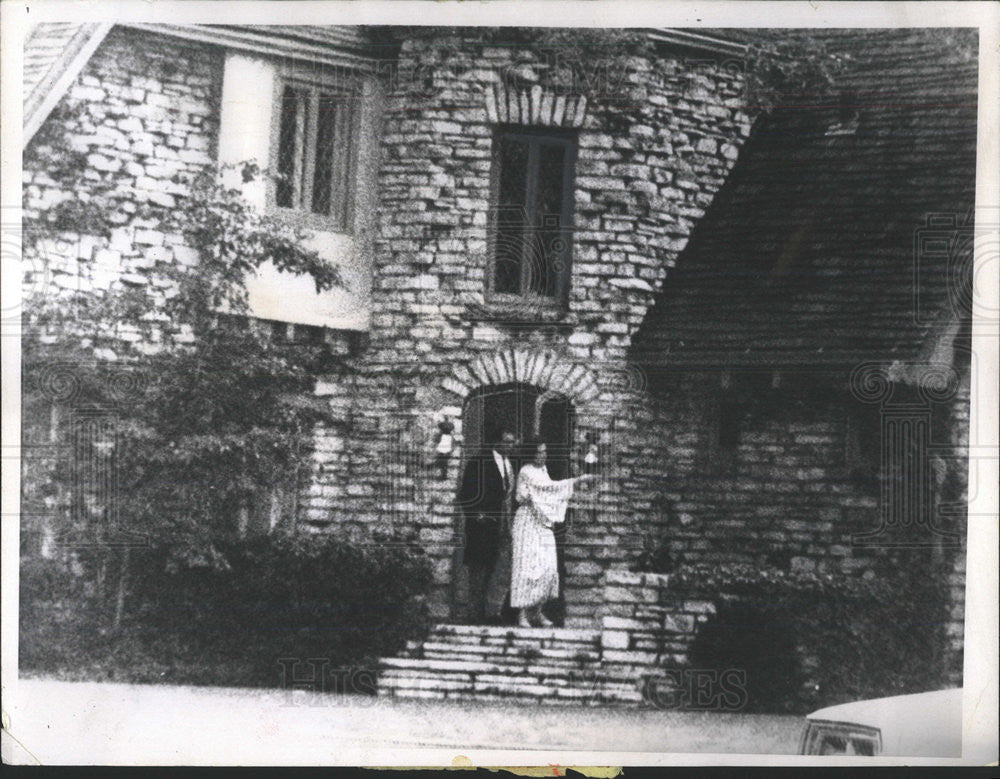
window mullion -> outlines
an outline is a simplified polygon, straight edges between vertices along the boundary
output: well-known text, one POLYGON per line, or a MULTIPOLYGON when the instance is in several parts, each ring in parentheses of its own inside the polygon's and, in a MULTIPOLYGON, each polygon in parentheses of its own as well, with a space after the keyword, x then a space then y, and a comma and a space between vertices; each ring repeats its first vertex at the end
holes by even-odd
POLYGON ((307 91, 297 89, 296 92, 301 95, 300 108, 296 113, 295 148, 292 177, 292 207, 297 209, 302 207, 303 156, 302 151, 305 144, 306 118, 309 108, 309 100, 307 91))
POLYGON ((316 149, 318 126, 318 115, 320 107, 319 92, 316 87, 309 87, 309 102, 310 110, 308 114, 305 137, 301 209, 307 213, 312 213, 312 197, 316 156, 316 149))
POLYGON ((360 106, 360 90, 356 90, 355 86, 350 86, 340 104, 339 110, 344 113, 344 121, 345 133, 343 157, 344 163, 344 171, 342 221, 345 230, 350 230, 354 220, 354 211, 355 205, 352 189, 349 183, 356 175, 356 142, 361 136, 361 110, 354 110, 354 106, 360 106))
POLYGON ((349 200, 347 183, 353 173, 350 167, 351 137, 351 117, 348 101, 343 94, 338 94, 332 104, 335 106, 334 143, 332 158, 331 187, 331 215, 336 217, 337 222, 341 229, 346 229, 349 222, 349 200))
POLYGON ((528 159, 526 181, 524 230, 521 243, 520 280, 520 289, 522 297, 530 292, 530 284, 534 270, 532 266, 535 239, 536 199, 539 155, 538 144, 532 140, 528 144, 528 159))

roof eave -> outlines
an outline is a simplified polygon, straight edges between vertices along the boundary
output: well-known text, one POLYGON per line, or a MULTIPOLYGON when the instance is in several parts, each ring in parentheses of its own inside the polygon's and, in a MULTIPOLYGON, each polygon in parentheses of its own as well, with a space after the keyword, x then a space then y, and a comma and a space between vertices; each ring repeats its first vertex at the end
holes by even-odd
POLYGON ((645 32, 655 43, 664 47, 676 48, 725 55, 729 57, 743 58, 746 54, 748 46, 740 43, 687 29, 659 28, 646 28, 645 32))
POLYGON ((375 61, 371 52, 355 47, 321 43, 295 37, 289 34, 271 35, 255 30, 215 25, 179 25, 156 23, 127 23, 120 26, 228 48, 283 58, 301 60, 332 66, 356 66, 375 61))
POLYGON ((26 147, 59 101, 70 88, 91 57, 113 26, 109 23, 95 23, 82 25, 80 30, 74 35, 62 54, 39 81, 30 94, 26 96, 23 112, 23 124, 22 147, 26 147))

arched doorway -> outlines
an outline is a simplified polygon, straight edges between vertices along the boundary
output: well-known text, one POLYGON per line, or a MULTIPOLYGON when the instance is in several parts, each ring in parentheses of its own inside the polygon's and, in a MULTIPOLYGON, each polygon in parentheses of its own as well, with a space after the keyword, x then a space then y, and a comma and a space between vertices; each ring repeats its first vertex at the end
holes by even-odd
MULTIPOLYGON (((574 453, 575 410, 572 402, 564 395, 524 383, 507 383, 481 387, 468 395, 463 411, 462 426, 464 443, 460 473, 464 472, 467 459, 491 447, 507 429, 512 431, 519 442, 536 437, 546 442, 548 451, 548 468, 553 479, 570 477, 574 453)), ((462 564, 462 544, 456 548, 453 569, 456 573, 453 583, 452 613, 456 618, 467 615, 468 584, 466 567, 462 564)), ((565 580, 563 548, 567 526, 572 522, 570 508, 565 525, 556 529, 557 550, 561 583, 565 580)), ((561 592, 559 601, 546 607, 547 617, 562 625, 565 609, 561 592)), ((495 574, 492 590, 498 603, 506 592, 505 572, 501 568, 495 574)), ((456 516, 455 538, 464 539, 464 518, 459 512, 456 516)), ((515 471, 523 464, 519 456, 514 456, 515 471)))

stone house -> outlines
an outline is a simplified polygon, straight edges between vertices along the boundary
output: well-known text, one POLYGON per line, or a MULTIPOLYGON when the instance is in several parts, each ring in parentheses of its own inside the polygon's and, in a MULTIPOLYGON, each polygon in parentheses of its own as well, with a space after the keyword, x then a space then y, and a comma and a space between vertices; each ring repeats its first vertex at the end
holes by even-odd
MULTIPOLYGON (((760 118, 746 100, 745 43, 720 33, 654 29, 638 31, 625 58, 611 36, 590 41, 603 55, 574 62, 572 45, 527 30, 52 24, 35 27, 25 48, 25 208, 36 209, 70 195, 46 171, 44 148, 33 139, 46 122, 60 122, 88 156, 88 176, 119 188, 133 201, 170 205, 184 191, 175 178, 218 162, 257 161, 287 178, 246 186, 248 200, 313 231, 316 248, 342 267, 345 289, 317 295, 308 283, 267 269, 250 283, 252 310, 283 338, 321 337, 338 358, 315 388, 339 412, 340 425, 315 432, 313 475, 251 518, 261 530, 290 522, 305 530, 368 533, 389 528, 435 561, 432 613, 442 620, 462 615, 461 522, 453 502, 463 458, 489 438, 489 420, 501 419, 552 442, 554 476, 577 470, 590 450, 606 478, 600 490, 575 505, 562 542, 565 626, 591 630, 601 618, 608 572, 632 569, 649 543, 663 543, 678 563, 734 561, 858 574, 913 562, 911 546, 882 543, 877 531, 914 520, 934 529, 917 546, 955 565, 956 650, 960 647, 964 478, 963 446, 968 404, 968 314, 949 282, 970 270, 967 262, 947 277, 974 201, 975 67, 925 35, 886 33, 879 46, 846 35, 830 39, 852 53, 856 67, 844 76, 841 107, 782 111, 760 118), (946 239, 922 254, 914 276, 914 241, 942 233, 946 239), (906 472, 906 479, 879 479, 879 456, 906 472), (877 97, 898 91, 920 107, 881 105, 877 97), (888 455, 878 448, 886 430, 898 438, 888 455), (449 423, 454 446, 436 449, 449 423), (932 76, 941 65, 950 68, 947 85, 932 76)), ((78 235, 71 245, 105 277, 154 278, 157 264, 186 260, 191 249, 126 208, 107 245, 78 235)), ((78 277, 76 257, 53 255, 53 279, 64 286, 100 282, 78 277)))

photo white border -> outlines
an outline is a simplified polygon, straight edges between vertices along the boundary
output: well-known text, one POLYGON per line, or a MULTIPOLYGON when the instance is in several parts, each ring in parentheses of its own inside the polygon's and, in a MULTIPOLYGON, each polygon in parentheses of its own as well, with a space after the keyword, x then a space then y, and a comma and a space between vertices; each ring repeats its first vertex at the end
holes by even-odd
MULTIPOLYGON (((1000 134, 998 128, 1000 37, 1000 4, 987 2, 705 2, 659 2, 632 0, 495 0, 472 2, 417 0, 374 0, 305 2, 175 1, 81 2, 4 0, 0 5, 0 73, 3 79, 0 151, 3 215, 7 219, 21 203, 22 51, 27 25, 40 21, 219 23, 285 24, 499 26, 615 27, 627 19, 629 27, 724 28, 832 27, 853 28, 934 27, 977 27, 980 31, 977 214, 987 208, 1000 217, 1000 134)), ((279 764, 417 766, 450 765, 460 752, 475 765, 939 765, 986 764, 997 760, 997 524, 998 336, 995 323, 975 322, 972 344, 981 368, 972 397, 971 451, 978 457, 978 488, 972 491, 968 545, 965 652, 964 749, 962 759, 872 758, 811 758, 788 755, 766 755, 586 752, 496 752, 481 750, 360 750, 356 753, 302 755, 279 764)), ((0 340, 3 373, 2 570, 2 682, 4 754, 19 754, 6 729, 16 738, 19 707, 17 668, 18 545, 20 405, 20 343, 15 330, 5 326, 0 340)), ((984 310, 998 311, 1000 236, 994 235, 992 255, 986 241, 978 243, 975 289, 984 310)), ((260 749, 234 744, 220 744, 197 755, 211 755, 211 764, 253 764, 260 749)), ((2 258, 3 311, 19 296, 21 275, 18 263, 2 258)), ((66 741, 65 763, 88 763, 89 741, 98 736, 81 729, 88 737, 66 741)), ((142 749, 136 749, 133 764, 143 764, 142 749)), ((276 749, 268 754, 283 756, 284 749, 276 749)), ((181 754, 176 764, 188 763, 181 754)))

